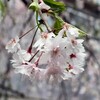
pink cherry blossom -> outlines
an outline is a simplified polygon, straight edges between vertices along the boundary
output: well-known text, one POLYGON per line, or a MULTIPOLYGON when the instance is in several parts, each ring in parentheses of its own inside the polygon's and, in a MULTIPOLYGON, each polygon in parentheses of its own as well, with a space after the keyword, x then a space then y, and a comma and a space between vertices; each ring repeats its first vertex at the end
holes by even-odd
POLYGON ((15 38, 10 40, 7 44, 5 48, 9 51, 8 52, 14 53, 15 51, 16 53, 19 48, 20 50, 20 44, 18 43, 19 41, 19 37, 17 35, 15 38))

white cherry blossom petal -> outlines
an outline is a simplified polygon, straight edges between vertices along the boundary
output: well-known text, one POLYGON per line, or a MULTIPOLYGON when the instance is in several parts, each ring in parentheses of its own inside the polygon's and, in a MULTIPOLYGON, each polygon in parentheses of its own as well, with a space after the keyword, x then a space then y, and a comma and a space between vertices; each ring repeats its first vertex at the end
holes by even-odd
POLYGON ((20 48, 20 44, 18 43, 19 41, 19 37, 17 35, 15 38, 10 40, 7 44, 5 48, 9 51, 7 52, 9 52, 13 53, 18 51, 20 48))

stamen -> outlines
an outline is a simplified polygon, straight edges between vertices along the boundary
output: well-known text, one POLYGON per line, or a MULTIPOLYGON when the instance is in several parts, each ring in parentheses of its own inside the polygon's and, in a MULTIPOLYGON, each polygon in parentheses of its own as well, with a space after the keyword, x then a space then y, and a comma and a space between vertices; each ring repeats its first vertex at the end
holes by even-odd
POLYGON ((76 58, 76 55, 72 53, 70 56, 71 60, 73 58, 76 58))

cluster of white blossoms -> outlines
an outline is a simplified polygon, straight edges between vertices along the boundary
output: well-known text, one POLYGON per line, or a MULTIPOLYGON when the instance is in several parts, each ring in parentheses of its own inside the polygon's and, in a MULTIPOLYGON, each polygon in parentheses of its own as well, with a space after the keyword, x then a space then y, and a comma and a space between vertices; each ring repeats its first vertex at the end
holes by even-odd
POLYGON ((85 51, 82 43, 83 43, 84 40, 78 38, 80 33, 79 34, 78 29, 71 26, 67 24, 66 23, 60 31, 59 31, 58 35, 56 35, 52 32, 48 33, 49 32, 43 32, 38 40, 34 43, 33 43, 32 47, 31 53, 29 49, 27 50, 23 50, 19 42, 20 40, 18 36, 14 39, 12 39, 6 46, 6 50, 7 48, 8 52, 13 53, 13 60, 11 60, 11 62, 16 72, 19 73, 27 75, 31 78, 38 80, 55 81, 60 82, 63 80, 65 80, 73 77, 84 71, 83 64, 84 66, 85 55, 85 51), (36 50, 34 51, 32 51, 32 50, 36 50), (33 53, 34 52, 36 53, 33 53))
MULTIPOLYGON (((65 80, 74 77, 80 73, 84 71, 84 67, 83 69, 85 58, 85 51, 82 43, 83 43, 84 40, 83 39, 79 39, 79 36, 80 34, 78 29, 66 23, 64 23, 63 28, 59 31, 57 35, 56 35, 52 32, 42 32, 40 37, 34 44, 33 41, 27 51, 22 49, 20 44, 20 40, 23 36, 20 38, 17 36, 13 39, 6 45, 6 50, 7 48, 8 52, 13 54, 13 58, 11 61, 12 64, 14 69, 15 69, 15 72, 23 74, 28 76, 32 79, 35 79, 41 81, 55 81, 60 82, 63 80, 65 80)), ((51 8, 42 1, 44 0, 39 0, 38 7, 41 11, 47 11, 51 8)), ((36 3, 33 3, 32 6, 36 6, 36 3)))

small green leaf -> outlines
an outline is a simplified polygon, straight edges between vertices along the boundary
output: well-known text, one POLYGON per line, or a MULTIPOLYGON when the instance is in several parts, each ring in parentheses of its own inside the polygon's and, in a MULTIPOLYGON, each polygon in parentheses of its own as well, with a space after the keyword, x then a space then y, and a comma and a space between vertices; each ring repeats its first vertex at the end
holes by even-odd
POLYGON ((79 29, 78 32, 80 33, 79 36, 81 38, 86 36, 86 33, 83 31, 79 29))
POLYGON ((0 0, 0 16, 4 16, 5 14, 5 7, 2 1, 0 0))
POLYGON ((36 2, 32 2, 29 7, 31 9, 35 11, 38 11, 39 7, 38 3, 36 2))
POLYGON ((56 13, 63 12, 61 11, 65 10, 65 4, 63 2, 59 2, 54 0, 43 0, 46 4, 50 6, 53 10, 55 10, 56 13))
POLYGON ((61 29, 64 23, 64 22, 60 17, 56 15, 55 17, 56 19, 54 24, 55 34, 57 34, 61 29))

